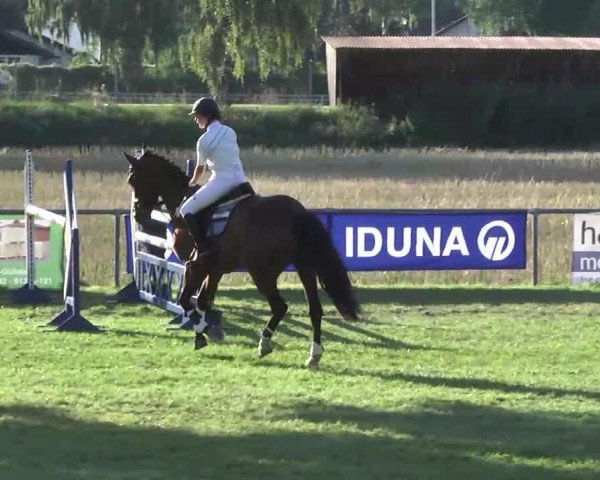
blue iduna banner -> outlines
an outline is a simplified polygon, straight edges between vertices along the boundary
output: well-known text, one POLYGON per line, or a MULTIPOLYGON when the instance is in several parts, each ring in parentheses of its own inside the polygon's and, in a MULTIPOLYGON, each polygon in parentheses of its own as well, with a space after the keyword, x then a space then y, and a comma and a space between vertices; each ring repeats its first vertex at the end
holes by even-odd
POLYGON ((356 271, 450 270, 515 269, 526 269, 526 212, 470 213, 415 213, 405 214, 368 212, 363 214, 353 212, 347 213, 342 211, 333 213, 330 222, 331 233, 337 249, 342 255, 349 270, 356 271))

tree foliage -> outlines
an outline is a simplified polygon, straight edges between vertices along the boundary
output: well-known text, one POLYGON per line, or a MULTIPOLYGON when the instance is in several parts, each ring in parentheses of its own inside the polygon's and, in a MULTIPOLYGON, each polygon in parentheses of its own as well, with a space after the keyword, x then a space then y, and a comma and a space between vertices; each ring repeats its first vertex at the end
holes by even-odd
POLYGON ((66 38, 69 34, 69 28, 72 23, 76 23, 85 38, 96 37, 100 39, 103 59, 116 64, 126 79, 138 77, 141 73, 143 51, 148 44, 156 46, 168 41, 174 29, 173 22, 177 21, 181 0, 29 0, 28 16, 27 17, 30 30, 37 33, 48 27, 55 33, 66 38))
POLYGON ((597 35, 600 31, 600 0, 579 0, 575 3, 562 0, 462 0, 463 7, 484 34, 528 34, 557 36, 562 35, 572 36, 597 35))
POLYGON ((255 60, 258 71, 264 79, 272 68, 285 71, 302 63, 306 50, 315 40, 317 33, 317 23, 321 9, 321 0, 191 0, 186 10, 186 32, 180 39, 180 47, 182 63, 195 71, 216 90, 223 90, 223 80, 229 71, 238 79, 242 79, 249 65, 255 60))

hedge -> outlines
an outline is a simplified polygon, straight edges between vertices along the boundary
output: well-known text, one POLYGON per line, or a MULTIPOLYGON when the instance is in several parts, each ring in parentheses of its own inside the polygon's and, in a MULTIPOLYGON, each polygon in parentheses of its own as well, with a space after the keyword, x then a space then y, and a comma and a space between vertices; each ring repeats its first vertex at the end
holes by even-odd
MULTIPOLYGON (((189 106, 110 106, 104 109, 99 109, 87 104, 65 104, 49 102, 0 102, 0 146, 28 146, 32 147, 78 145, 111 145, 134 146, 144 143, 148 145, 177 147, 190 146, 199 132, 188 115, 189 106)), ((325 108, 297 106, 258 107, 242 106, 227 108, 224 114, 227 122, 236 129, 242 146, 293 147, 330 146, 335 147, 379 147, 387 145, 403 145, 406 140, 404 130, 395 124, 385 125, 367 108, 325 108)))
POLYGON ((469 86, 446 84, 430 84, 420 88, 418 97, 403 100, 407 121, 412 127, 409 141, 415 145, 442 145, 468 147, 587 147, 597 145, 600 139, 600 88, 596 85, 517 85, 495 84, 469 86))
MULTIPOLYGON (((494 84, 469 86, 446 84, 430 84, 414 90, 403 98, 400 91, 393 100, 384 101, 386 109, 380 119, 371 107, 324 108, 295 106, 252 107, 234 106, 225 111, 226 119, 237 131, 243 146, 290 147, 307 147, 316 146, 384 148, 392 146, 439 146, 519 148, 524 147, 594 147, 600 138, 600 89, 595 85, 543 85, 539 86, 494 84), (394 101, 402 103, 394 109, 394 101)), ((188 146, 197 133, 185 106, 110 106, 105 109, 97 109, 91 105, 47 102, 0 102, 0 146, 89 145, 115 145, 134 146, 145 142, 149 145, 166 146, 188 146)))

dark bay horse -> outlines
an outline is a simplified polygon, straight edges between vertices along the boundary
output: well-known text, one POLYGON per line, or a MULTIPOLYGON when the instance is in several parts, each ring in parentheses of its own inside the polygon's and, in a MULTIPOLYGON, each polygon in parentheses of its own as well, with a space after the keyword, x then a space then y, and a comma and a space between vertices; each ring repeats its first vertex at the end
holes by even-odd
MULTIPOLYGON (((313 330, 313 340, 306 366, 317 367, 322 355, 321 324, 323 310, 318 294, 318 281, 342 316, 348 320, 357 320, 360 310, 347 272, 325 228, 316 216, 308 211, 295 199, 282 195, 265 197, 255 195, 241 201, 232 212, 224 232, 218 238, 213 262, 188 261, 179 301, 186 313, 197 309, 198 315, 191 317, 197 325, 203 320, 223 275, 241 269, 247 270, 259 291, 268 301, 272 315, 260 337, 259 354, 264 357, 273 351, 272 337, 288 308, 277 287, 277 279, 289 264, 295 266, 305 291, 313 330), (192 305, 192 296, 199 291, 197 306, 192 305)), ((134 215, 137 222, 143 225, 149 221, 152 210, 164 204, 173 219, 183 199, 196 191, 188 186, 189 177, 173 163, 146 149, 139 159, 124 153, 130 165, 128 182, 134 191, 134 215)), ((184 229, 177 228, 174 235, 174 250, 181 260, 188 260, 192 250, 192 240, 184 229)), ((196 349, 206 345, 205 333, 196 331, 196 349)))

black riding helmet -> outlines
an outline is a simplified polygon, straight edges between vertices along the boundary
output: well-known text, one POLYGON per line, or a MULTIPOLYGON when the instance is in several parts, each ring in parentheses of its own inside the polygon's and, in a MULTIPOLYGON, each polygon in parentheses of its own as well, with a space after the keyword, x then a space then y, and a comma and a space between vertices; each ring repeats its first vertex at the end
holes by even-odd
POLYGON ((198 114, 202 115, 207 118, 209 122, 216 120, 221 120, 221 115, 220 108, 217 102, 213 98, 209 97, 203 97, 195 102, 189 115, 194 115, 198 114))

